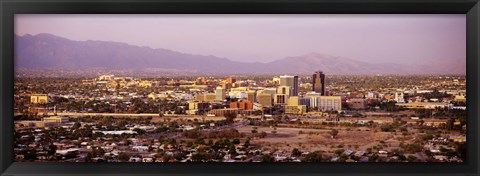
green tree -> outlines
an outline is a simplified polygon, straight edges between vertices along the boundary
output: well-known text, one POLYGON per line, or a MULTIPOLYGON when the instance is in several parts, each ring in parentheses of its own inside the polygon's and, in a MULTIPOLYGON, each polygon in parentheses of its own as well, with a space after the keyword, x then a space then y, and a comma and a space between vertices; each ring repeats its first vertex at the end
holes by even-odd
POLYGON ((37 155, 37 153, 35 149, 28 149, 23 152, 23 153, 25 160, 28 160, 32 161, 36 159, 37 155))
POLYGON ((117 159, 121 162, 125 162, 129 161, 130 157, 130 154, 129 154, 125 152, 120 152, 117 157, 117 159))
POLYGON ((413 156, 414 155, 410 155, 407 157, 407 161, 409 162, 413 162, 417 161, 417 157, 413 156))
POLYGON ((261 156, 261 161, 264 162, 274 162, 274 157, 273 157, 269 154, 265 154, 261 156))
POLYGON ((48 154, 50 155, 54 155, 56 153, 57 147, 56 145, 51 144, 49 147, 48 154))
POLYGON ((244 144, 244 147, 247 148, 250 146, 250 138, 247 138, 247 139, 244 144))
POLYGON ((82 126, 81 125, 79 122, 75 122, 73 126, 71 127, 74 129, 78 129, 82 126))
POLYGON ((314 151, 316 152, 312 152, 307 155, 304 159, 305 162, 321 162, 322 160, 322 156, 320 152, 321 151, 314 151))
POLYGON ((339 132, 337 129, 332 129, 330 132, 330 133, 333 139, 334 137, 334 140, 337 136, 339 132))
POLYGON ((267 135, 268 134, 264 131, 263 130, 260 134, 261 139, 262 138, 265 138, 267 135))
POLYGON ((192 160, 196 162, 200 162, 206 160, 207 158, 206 159, 206 154, 202 152, 203 153, 198 152, 198 153, 193 154, 191 158, 192 160))
POLYGON ((237 114, 235 113, 225 113, 224 116, 226 119, 228 125, 229 125, 233 124, 235 119, 237 116, 237 114))
POLYGON ((301 156, 302 153, 299 149, 295 148, 292 150, 292 154, 290 155, 295 156, 297 156, 295 157, 301 156))
POLYGON ((93 157, 91 152, 88 152, 85 158, 85 162, 92 162, 92 159, 93 157))
POLYGON ((234 145, 230 145, 228 151, 229 149, 229 154, 235 156, 237 155, 236 149, 234 145))
POLYGON ((343 149, 337 149, 336 151, 335 149, 335 155, 336 153, 339 157, 345 150, 343 149))
POLYGON ((167 154, 163 156, 163 158, 164 162, 168 162, 172 159, 174 158, 170 155, 167 155, 167 154))

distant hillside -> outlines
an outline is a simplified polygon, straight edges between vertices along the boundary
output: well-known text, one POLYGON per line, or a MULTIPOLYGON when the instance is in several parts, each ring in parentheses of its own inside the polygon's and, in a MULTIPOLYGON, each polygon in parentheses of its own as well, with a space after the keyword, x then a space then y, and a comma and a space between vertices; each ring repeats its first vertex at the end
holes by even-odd
POLYGON ((302 56, 290 57, 267 63, 245 63, 232 61, 225 58, 220 58, 215 56, 193 55, 165 49, 154 49, 147 47, 141 47, 117 42, 95 41, 75 41, 49 34, 16 36, 16 56, 15 54, 16 67, 22 68, 79 69, 101 68, 108 69, 131 69, 135 70, 154 69, 159 69, 181 71, 187 71, 193 73, 222 74, 310 74, 317 70, 321 70, 329 74, 465 74, 465 59, 452 63, 441 61, 425 65, 416 65, 412 66, 396 64, 382 64, 368 63, 346 58, 314 53, 307 54, 302 56))

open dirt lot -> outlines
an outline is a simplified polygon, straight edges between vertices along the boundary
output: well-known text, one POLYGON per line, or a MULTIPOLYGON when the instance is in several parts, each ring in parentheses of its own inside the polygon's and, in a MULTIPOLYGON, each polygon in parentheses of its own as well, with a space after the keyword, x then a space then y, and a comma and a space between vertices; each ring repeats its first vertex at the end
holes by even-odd
MULTIPOLYGON (((326 152, 332 152, 340 147, 356 151, 365 150, 374 146, 382 145, 389 148, 394 147, 398 147, 399 141, 394 139, 402 135, 388 132, 373 132, 375 131, 366 127, 361 127, 353 128, 355 127, 346 128, 338 127, 339 132, 335 140, 330 136, 331 128, 319 129, 288 128, 282 127, 277 127, 276 134, 273 134, 274 128, 272 127, 257 127, 259 133, 263 131, 267 132, 267 137, 263 138, 257 138, 252 140, 250 143, 262 145, 262 146, 285 151, 291 151, 294 147, 304 151, 314 151, 318 150, 326 152), (384 141, 384 144, 381 144, 380 141, 384 141)), ((245 126, 244 127, 236 128, 240 131, 250 135, 254 126, 245 126)))

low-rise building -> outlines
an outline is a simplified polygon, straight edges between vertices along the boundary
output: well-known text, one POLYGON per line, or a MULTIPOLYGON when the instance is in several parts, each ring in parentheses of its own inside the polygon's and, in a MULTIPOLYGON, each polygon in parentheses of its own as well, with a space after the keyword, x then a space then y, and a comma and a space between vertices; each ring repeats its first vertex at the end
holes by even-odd
POLYGON ((206 93, 208 94, 204 94, 204 96, 203 101, 208 102, 214 102, 216 98, 216 94, 214 93, 206 93))
POLYGON ((15 121, 15 127, 18 128, 39 128, 50 127, 54 127, 59 126, 59 123, 53 122, 35 121, 15 121))
POLYGON ((459 135, 457 136, 450 136, 449 139, 455 142, 460 142, 461 143, 466 142, 466 136, 459 135))
POLYGON ((65 123, 69 122, 69 118, 67 117, 54 116, 50 117, 46 117, 41 120, 44 122, 48 122, 61 123, 65 123))
POLYGON ((365 99, 363 98, 351 98, 349 101, 349 107, 353 109, 365 109, 367 105, 367 103, 365 99))
POLYGON ((48 98, 47 94, 31 94, 30 97, 30 103, 35 104, 44 104, 48 103, 48 98))
POLYGON ((214 114, 216 116, 223 116, 228 113, 233 113, 238 114, 240 113, 240 109, 238 108, 226 108, 224 109, 214 109, 209 111, 208 114, 214 114))
POLYGON ((395 105, 400 106, 410 109, 427 109, 444 108, 448 108, 454 106, 450 104, 445 102, 412 102, 410 103, 398 103, 395 105))
POLYGON ((285 107, 285 114, 297 114, 295 115, 303 114, 307 112, 307 107, 305 105, 301 105, 293 106, 288 105, 286 106, 285 107))
POLYGON ((288 99, 288 106, 298 106, 299 104, 299 97, 297 96, 290 96, 288 99))

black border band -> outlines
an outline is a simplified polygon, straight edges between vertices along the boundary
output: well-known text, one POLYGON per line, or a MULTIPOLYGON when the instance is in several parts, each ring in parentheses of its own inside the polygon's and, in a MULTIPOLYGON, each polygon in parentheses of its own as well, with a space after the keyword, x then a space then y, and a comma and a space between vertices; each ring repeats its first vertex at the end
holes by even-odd
POLYGON ((4 0, 0 2, 1 20, 1 52, 0 68, 0 109, 1 115, 0 126, 2 133, 0 137, 0 172, 6 171, 1 175, 248 175, 375 175, 479 175, 479 123, 478 116, 480 112, 478 97, 479 83, 479 53, 480 13, 478 0, 434 0, 430 1, 394 0, 390 1, 380 0, 263 0, 256 1, 250 0, 245 1, 225 0, 176 0, 138 1, 128 0, 110 1, 76 0, 72 1, 60 0, 48 1, 4 0), (295 13, 299 14, 320 13, 335 14, 440 14, 450 13, 457 14, 467 14, 467 68, 468 126, 467 130, 468 151, 469 155, 465 163, 316 163, 260 163, 166 163, 162 164, 152 163, 15 163, 13 159, 13 118, 13 80, 14 14, 37 14, 147 14, 151 13, 176 14, 283 14, 295 13))

